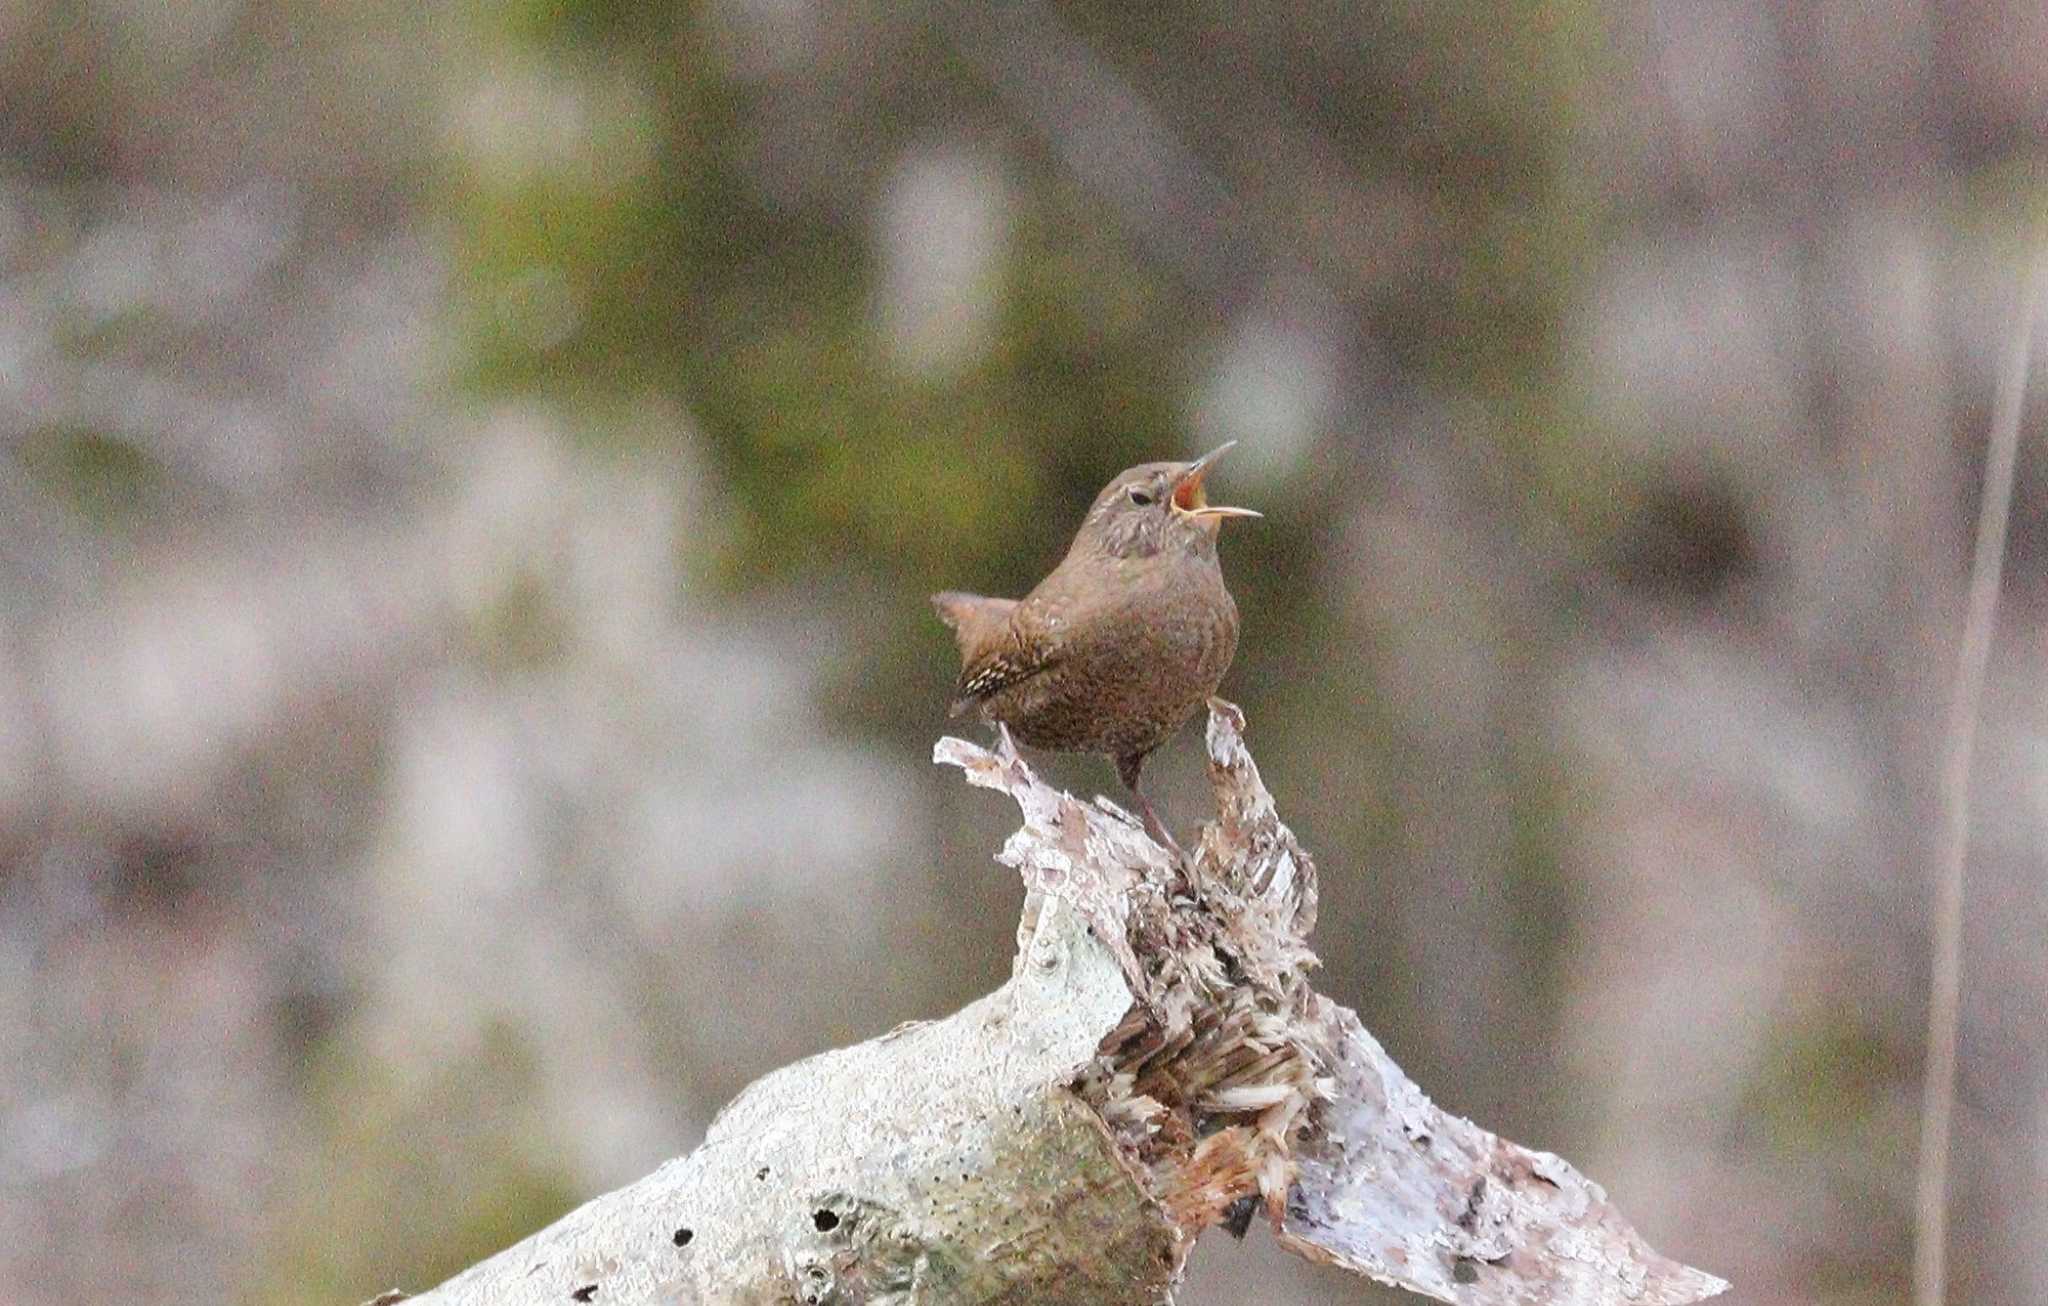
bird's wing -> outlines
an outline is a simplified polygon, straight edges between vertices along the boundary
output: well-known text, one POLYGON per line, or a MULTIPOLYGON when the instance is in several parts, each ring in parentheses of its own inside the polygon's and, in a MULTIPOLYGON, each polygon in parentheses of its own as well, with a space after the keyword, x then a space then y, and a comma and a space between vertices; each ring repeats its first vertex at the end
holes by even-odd
POLYGON ((1018 601, 949 592, 933 596, 942 618, 954 628, 962 656, 962 668, 949 714, 958 718, 999 693, 1045 672, 1053 663, 1047 655, 1051 643, 1043 638, 1045 618, 1042 605, 1031 600, 1018 601))
POLYGON ((966 715, 979 705, 1005 690, 1015 687, 1041 674, 1048 669, 1048 664, 1011 654, 999 654, 963 670, 956 688, 956 695, 949 707, 949 716, 956 718, 966 715))

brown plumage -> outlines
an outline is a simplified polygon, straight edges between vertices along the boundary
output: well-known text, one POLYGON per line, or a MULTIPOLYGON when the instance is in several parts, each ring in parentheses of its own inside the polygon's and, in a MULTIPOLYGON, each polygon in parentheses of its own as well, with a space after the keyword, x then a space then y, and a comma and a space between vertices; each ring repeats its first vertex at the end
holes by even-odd
POLYGON ((1222 519, 1258 513, 1206 504, 1204 478, 1228 444, 1194 463, 1148 463, 1122 472, 1097 496, 1063 561, 1021 601, 950 592, 932 596, 940 615, 954 630, 963 661, 951 714, 1006 724, 1025 745, 1057 751, 1095 752, 1109 756, 1139 805, 1151 837, 1178 851, 1138 784, 1144 760, 1213 694, 1233 659, 1239 619, 1218 565, 1216 545, 1222 519))

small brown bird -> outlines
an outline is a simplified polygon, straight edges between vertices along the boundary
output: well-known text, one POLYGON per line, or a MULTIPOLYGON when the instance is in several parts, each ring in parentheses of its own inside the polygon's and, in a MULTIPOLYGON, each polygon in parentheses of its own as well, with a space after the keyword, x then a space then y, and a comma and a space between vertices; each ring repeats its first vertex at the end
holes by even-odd
POLYGON ((1234 441, 1193 462, 1143 464, 1121 473, 1097 496, 1062 562, 1021 601, 945 591, 932 597, 939 614, 954 631, 963 663, 950 715, 1006 724, 1024 744, 1049 750, 1106 753, 1139 806, 1149 835, 1178 855, 1179 850, 1138 785, 1144 761, 1215 691, 1233 658, 1238 636, 1238 613, 1221 575, 1216 543, 1224 518, 1260 516, 1250 509, 1208 505, 1204 487, 1209 470, 1234 441))

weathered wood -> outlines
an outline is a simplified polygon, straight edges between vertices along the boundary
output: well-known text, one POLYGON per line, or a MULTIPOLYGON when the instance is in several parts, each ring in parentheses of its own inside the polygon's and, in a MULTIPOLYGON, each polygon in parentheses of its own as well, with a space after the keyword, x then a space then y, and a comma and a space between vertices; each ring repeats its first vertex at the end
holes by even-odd
POLYGON ((1218 813, 1183 868, 1110 803, 1088 804, 1043 785, 1004 737, 995 751, 947 738, 934 756, 1017 800, 1025 821, 999 854, 1028 888, 1016 968, 1004 987, 946 1020, 915 1025, 781 1069, 748 1088, 721 1114, 698 1150, 579 1210, 418 1299, 444 1306, 581 1302, 656 1304, 1165 1303, 1201 1232, 1264 1211, 1281 1243, 1301 1255, 1452 1302, 1663 1305, 1703 1300, 1726 1285, 1653 1253, 1590 1182, 1557 1157, 1524 1149, 1434 1107, 1351 1014, 1309 986, 1316 867, 1280 819, 1244 744, 1238 709, 1212 699, 1208 742, 1218 813))

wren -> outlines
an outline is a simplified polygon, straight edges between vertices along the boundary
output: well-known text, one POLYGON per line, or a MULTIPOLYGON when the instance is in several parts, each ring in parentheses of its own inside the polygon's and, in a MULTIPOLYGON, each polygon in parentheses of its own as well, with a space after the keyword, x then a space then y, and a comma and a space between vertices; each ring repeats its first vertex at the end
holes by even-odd
POLYGON ((1214 693, 1233 659, 1239 632, 1239 615, 1218 566, 1217 541, 1224 519, 1261 516, 1250 509, 1209 505, 1205 492, 1206 475, 1234 441, 1193 462, 1152 462, 1123 471, 1097 495, 1062 562, 1021 600, 951 592, 936 593, 931 600, 956 637, 963 663, 950 715, 1003 723, 1024 744, 1045 750, 1107 754, 1140 809, 1147 833, 1177 856, 1181 853, 1139 785, 1144 761, 1214 693))

